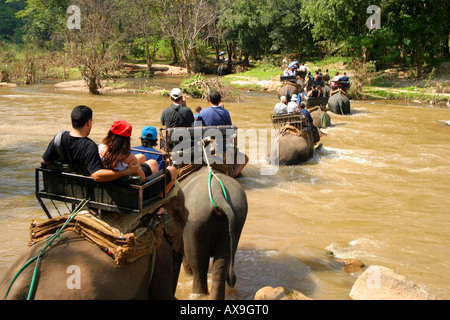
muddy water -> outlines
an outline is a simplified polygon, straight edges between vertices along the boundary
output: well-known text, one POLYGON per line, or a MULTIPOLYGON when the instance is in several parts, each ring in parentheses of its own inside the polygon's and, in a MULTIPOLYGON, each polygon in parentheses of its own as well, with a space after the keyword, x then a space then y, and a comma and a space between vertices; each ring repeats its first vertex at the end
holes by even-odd
MULTIPOLYGON (((282 167, 273 175, 261 175, 261 168, 269 168, 262 155, 263 147, 250 142, 241 146, 252 157, 240 181, 247 193, 249 210, 236 258, 237 283, 235 288, 227 290, 227 299, 252 299, 258 289, 265 286, 284 286, 298 290, 315 299, 346 299, 356 277, 342 272, 332 257, 361 259, 366 265, 384 265, 407 277, 440 299, 450 299, 450 279, 448 274, 450 259, 449 239, 450 189, 450 128, 444 121, 450 121, 450 110, 425 105, 390 102, 354 102, 351 116, 331 115, 333 127, 323 130, 328 135, 322 138, 323 148, 303 165, 282 167)), ((159 126, 159 118, 163 109, 169 105, 169 99, 153 95, 112 94, 96 97, 81 93, 70 93, 52 90, 51 83, 22 88, 0 88, 0 180, 0 279, 20 253, 26 248, 29 224, 32 219, 46 219, 34 196, 34 172, 49 141, 59 130, 70 129, 70 112, 78 103, 93 107, 95 124, 90 137, 99 143, 113 122, 118 119, 129 120, 134 128, 132 137, 134 144, 138 144, 139 130, 146 125, 159 126)), ((226 103, 235 124, 247 135, 255 133, 259 136, 271 128, 269 116, 276 101, 275 94, 243 93, 241 102, 226 103)), ((191 278, 182 272, 177 292, 178 299, 195 299, 190 294, 191 278)), ((155 84, 170 90, 180 79, 156 79, 155 84)), ((193 109, 196 105, 207 106, 206 102, 189 98, 188 105, 193 109)))

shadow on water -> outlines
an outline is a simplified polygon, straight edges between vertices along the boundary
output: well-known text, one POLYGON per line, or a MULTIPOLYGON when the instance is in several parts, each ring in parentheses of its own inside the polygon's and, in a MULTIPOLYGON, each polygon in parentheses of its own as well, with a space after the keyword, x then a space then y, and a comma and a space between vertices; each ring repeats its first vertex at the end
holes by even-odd
POLYGON ((227 295, 229 299, 233 299, 249 300, 254 298, 256 292, 263 287, 270 286, 275 288, 281 286, 299 291, 306 295, 312 294, 315 289, 315 282, 312 276, 310 267, 294 256, 285 254, 275 250, 259 250, 251 248, 243 248, 236 251, 235 265, 234 269, 237 277, 237 281, 236 285, 233 289, 228 288, 227 295), (257 273, 258 277, 254 277, 257 273))
POLYGON ((352 108, 350 112, 350 115, 365 114, 373 113, 371 111, 359 109, 352 108))
MULTIPOLYGON (((323 252, 319 253, 320 256, 300 258, 290 254, 286 254, 276 250, 260 250, 248 247, 238 249, 236 253, 235 266, 234 270, 237 277, 236 287, 227 289, 227 298, 246 300, 253 299, 257 291, 262 288, 269 286, 275 288, 280 286, 298 291, 309 297, 313 297, 318 289, 318 280, 314 274, 324 272, 330 272, 335 273, 352 282, 353 280, 351 276, 342 271, 342 265, 334 260, 333 256, 323 252), (254 277, 256 273, 259 277, 254 277)), ((344 294, 342 298, 346 298, 344 294)))

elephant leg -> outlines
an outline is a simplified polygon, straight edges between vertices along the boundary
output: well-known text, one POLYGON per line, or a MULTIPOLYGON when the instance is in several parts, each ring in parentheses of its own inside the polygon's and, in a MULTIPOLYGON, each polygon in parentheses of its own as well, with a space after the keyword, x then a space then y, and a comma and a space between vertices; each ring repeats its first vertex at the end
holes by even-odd
MULTIPOLYGON (((172 249, 170 245, 167 241, 163 240, 156 249, 155 263, 151 281, 148 292, 151 299, 162 300, 171 300, 175 299, 176 284, 174 288, 173 283, 175 275, 174 273, 172 261, 172 249)), ((179 275, 176 275, 177 280, 179 275)))
POLYGON ((230 279, 230 269, 231 255, 230 248, 229 238, 228 237, 222 241, 222 242, 216 249, 214 254, 214 258, 212 268, 211 281, 211 285, 210 300, 225 300, 225 293, 226 281, 230 287, 233 287, 236 281, 236 277, 233 273, 230 279))
POLYGON ((184 256, 182 264, 183 264, 183 267, 186 274, 192 276, 193 274, 192 268, 188 262, 187 258, 188 257, 184 256))
POLYGON ((209 255, 207 252, 199 250, 199 248, 186 247, 185 250, 185 259, 184 266, 188 265, 188 271, 192 272, 193 280, 193 285, 192 292, 195 294, 201 294, 208 295, 208 287, 207 280, 209 264, 209 255))
POLYGON ((178 283, 179 276, 183 259, 183 254, 176 254, 174 258, 173 269, 173 280, 172 287, 174 294, 175 294, 178 283))

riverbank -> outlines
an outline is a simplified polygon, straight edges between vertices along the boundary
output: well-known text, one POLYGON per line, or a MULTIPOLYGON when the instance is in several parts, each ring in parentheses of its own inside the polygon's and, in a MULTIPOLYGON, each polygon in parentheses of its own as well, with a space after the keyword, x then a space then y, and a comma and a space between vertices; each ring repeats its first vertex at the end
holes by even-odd
MULTIPOLYGON (((444 62, 437 68, 433 68, 427 76, 421 79, 413 79, 411 72, 398 67, 377 72, 365 69, 356 70, 349 68, 350 60, 343 58, 330 58, 305 63, 306 67, 313 73, 319 68, 324 72, 327 68, 331 77, 337 72, 342 73, 347 72, 352 82, 352 87, 349 92, 350 98, 356 100, 397 100, 441 106, 449 106, 450 94, 450 62, 444 62)), ((270 64, 259 64, 248 70, 243 72, 231 74, 220 78, 222 83, 231 87, 242 90, 275 92, 280 85, 279 77, 282 72, 280 68, 270 64)), ((148 69, 146 64, 124 63, 117 76, 103 82, 99 93, 127 93, 164 94, 164 89, 154 87, 145 83, 136 88, 130 87, 125 80, 129 78, 143 78, 148 69)), ((154 76, 188 76, 187 71, 185 67, 166 64, 153 64, 154 76)), ((64 80, 55 85, 55 89, 69 91, 88 92, 87 86, 83 80, 72 78, 64 80)))

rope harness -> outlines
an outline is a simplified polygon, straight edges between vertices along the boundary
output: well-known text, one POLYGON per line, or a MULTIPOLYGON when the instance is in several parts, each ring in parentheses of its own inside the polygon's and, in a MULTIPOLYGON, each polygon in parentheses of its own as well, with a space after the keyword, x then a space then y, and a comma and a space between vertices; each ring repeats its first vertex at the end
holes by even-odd
POLYGON ((212 192, 211 184, 212 176, 214 176, 220 184, 221 185, 222 191, 226 201, 228 201, 227 196, 224 185, 221 181, 212 170, 211 166, 208 159, 205 148, 205 139, 203 139, 202 142, 202 146, 203 152, 205 156, 205 161, 207 165, 209 171, 208 182, 208 187, 209 197, 212 204, 216 209, 218 208, 213 199, 212 192))
POLYGON ((46 240, 48 244, 44 248, 39 251, 38 255, 32 258, 25 263, 19 270, 13 278, 10 284, 4 299, 6 300, 10 290, 15 281, 22 271, 32 263, 36 261, 35 267, 34 269, 30 287, 27 297, 27 300, 31 300, 34 292, 34 289, 36 285, 36 281, 39 268, 39 261, 41 257, 45 252, 49 248, 53 245, 53 243, 56 239, 61 240, 61 235, 64 230, 69 223, 81 210, 89 201, 88 199, 85 199, 78 204, 78 205, 70 215, 66 222, 63 225, 57 232, 46 240))
POLYGON ((321 128, 325 127, 323 125, 325 119, 325 121, 326 127, 330 126, 329 122, 326 116, 325 117, 325 113, 323 113, 321 119, 321 128))

